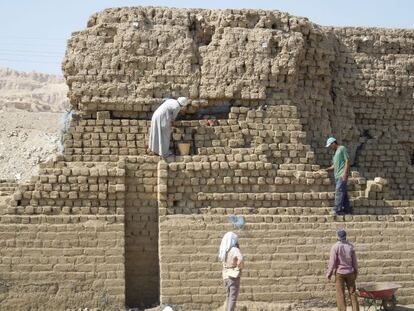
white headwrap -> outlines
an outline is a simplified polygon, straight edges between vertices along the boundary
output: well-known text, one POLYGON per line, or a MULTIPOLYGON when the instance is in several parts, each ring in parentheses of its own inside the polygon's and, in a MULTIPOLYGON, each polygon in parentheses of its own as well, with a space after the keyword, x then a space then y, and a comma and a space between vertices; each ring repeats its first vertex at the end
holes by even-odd
POLYGON ((188 105, 188 98, 186 97, 180 97, 176 100, 179 102, 180 106, 184 107, 188 105))
POLYGON ((223 237, 221 242, 218 256, 221 261, 224 262, 226 258, 226 255, 229 250, 236 245, 238 241, 238 237, 235 233, 231 232, 227 232, 223 237))

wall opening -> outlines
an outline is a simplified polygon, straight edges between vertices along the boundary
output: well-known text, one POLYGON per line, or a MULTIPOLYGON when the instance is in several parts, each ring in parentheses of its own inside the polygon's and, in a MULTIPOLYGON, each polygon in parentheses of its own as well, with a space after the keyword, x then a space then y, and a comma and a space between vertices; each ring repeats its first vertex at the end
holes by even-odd
MULTIPOLYGON (((158 220, 157 195, 156 191, 157 183, 157 163, 144 163, 143 157, 141 163, 128 163, 126 182, 125 226, 125 274, 126 304, 129 308, 136 307, 140 308, 157 306, 159 303, 159 278, 158 231, 158 220)), ((141 157, 137 157, 137 162, 141 159, 141 157)))

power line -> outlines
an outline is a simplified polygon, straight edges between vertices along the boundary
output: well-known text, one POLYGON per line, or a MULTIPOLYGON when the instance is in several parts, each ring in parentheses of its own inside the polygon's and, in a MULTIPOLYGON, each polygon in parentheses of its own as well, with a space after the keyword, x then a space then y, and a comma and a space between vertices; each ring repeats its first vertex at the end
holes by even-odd
POLYGON ((2 46, 4 44, 29 44, 34 45, 32 44, 51 45, 56 45, 58 46, 66 43, 68 41, 66 40, 61 40, 60 42, 56 41, 44 41, 38 40, 32 41, 17 39, 14 40, 6 39, 0 37, 0 41, 2 42, 2 46))
POLYGON ((69 38, 67 37, 51 37, 47 36, 41 37, 28 36, 24 36, 5 34, 0 33, 0 38, 4 37, 5 38, 17 39, 28 40, 33 40, 52 41, 59 41, 66 40, 69 38))
POLYGON ((5 48, 0 48, 0 53, 1 51, 8 52, 26 52, 28 51, 33 52, 37 52, 54 53, 59 53, 63 51, 64 53, 65 49, 66 48, 59 49, 61 50, 57 50, 43 49, 44 50, 38 49, 23 49, 5 48))
POLYGON ((36 60, 38 61, 33 60, 29 60, 25 59, 26 60, 19 59, 1 58, 0 57, 0 61, 5 61, 21 63, 31 63, 48 64, 60 64, 63 62, 59 61, 50 61, 36 60))
POLYGON ((36 44, 45 45, 51 45, 60 46, 66 44, 67 40, 54 41, 40 40, 31 41, 29 40, 23 40, 15 38, 13 39, 1 38, 1 35, 0 37, 0 41, 2 46, 6 45, 15 44, 26 44, 32 45, 36 44))
POLYGON ((4 45, 0 46, 0 51, 9 52, 15 52, 13 51, 20 52, 24 52, 28 51, 35 52, 56 53, 60 53, 66 51, 67 47, 66 46, 56 47, 58 46, 52 47, 48 47, 43 45, 41 46, 35 46, 31 45, 23 46, 25 45, 17 46, 2 46, 4 45))
POLYGON ((47 53, 30 51, 26 52, 6 52, 0 51, 0 55, 4 55, 27 56, 46 57, 63 57, 64 53, 65 52, 59 53, 47 53))

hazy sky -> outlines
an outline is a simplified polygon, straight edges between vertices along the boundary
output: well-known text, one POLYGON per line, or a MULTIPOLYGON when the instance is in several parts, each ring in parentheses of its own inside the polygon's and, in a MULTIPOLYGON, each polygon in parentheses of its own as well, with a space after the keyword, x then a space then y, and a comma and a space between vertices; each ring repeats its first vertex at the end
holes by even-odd
POLYGON ((321 25, 350 26, 369 26, 393 28, 414 28, 414 0, 273 0, 269 1, 221 0, 196 1, 182 0, 178 1, 160 0, 147 1, 115 0, 0 0, 0 66, 13 68, 19 70, 52 73, 61 73, 60 64, 63 58, 66 42, 71 32, 83 29, 89 16, 95 12, 111 7, 148 5, 157 6, 184 7, 217 8, 256 8, 285 11, 297 16, 306 16, 312 21, 321 25))

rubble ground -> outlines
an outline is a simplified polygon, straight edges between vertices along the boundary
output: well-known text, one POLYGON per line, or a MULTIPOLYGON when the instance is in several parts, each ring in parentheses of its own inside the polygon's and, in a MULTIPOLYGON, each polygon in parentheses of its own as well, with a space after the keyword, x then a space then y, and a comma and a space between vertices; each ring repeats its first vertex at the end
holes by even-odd
MULTIPOLYGON (((330 305, 324 304, 320 304, 310 303, 309 306, 305 303, 269 303, 241 301, 237 305, 237 310, 242 311, 335 311, 338 309, 330 305)), ((404 306, 397 305, 394 309, 394 311, 414 311, 414 305, 410 305, 404 306)), ((163 310, 159 307, 154 307, 156 308, 145 309, 145 311, 158 311, 163 310)), ((214 309, 214 311, 220 311, 224 310, 224 306, 219 307, 221 308, 214 309)), ((347 306, 347 310, 351 311, 352 310, 351 306, 347 306)), ((363 310, 363 306, 361 304, 359 309, 363 310)))
POLYGON ((45 160, 54 154, 57 150, 59 139, 59 120, 62 113, 42 112, 31 112, 23 110, 11 109, 0 109, 0 179, 13 180, 25 180, 37 172, 39 163, 45 160))

